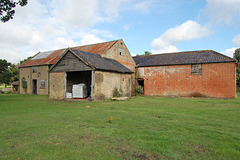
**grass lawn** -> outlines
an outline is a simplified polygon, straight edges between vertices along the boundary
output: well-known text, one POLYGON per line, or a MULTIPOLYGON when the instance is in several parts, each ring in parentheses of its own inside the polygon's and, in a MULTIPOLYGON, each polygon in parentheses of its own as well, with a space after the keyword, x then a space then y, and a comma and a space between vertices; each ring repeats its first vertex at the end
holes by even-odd
MULTIPOLYGON (((5 84, 3 83, 1 84, 0 85, 0 90, 1 92, 2 88, 5 88, 5 84)), ((7 88, 11 88, 11 85, 7 85, 7 88)))
POLYGON ((73 102, 49 100, 48 96, 30 95, 18 95, 2 94, 0 97, 0 160, 19 159, 23 160, 33 159, 37 160, 52 159, 122 159, 240 159, 240 98, 232 99, 202 99, 180 98, 142 97, 135 97, 126 101, 112 101, 108 100, 95 102, 73 102), (112 124, 108 121, 112 116, 112 124), (90 105, 90 109, 85 107, 90 105))

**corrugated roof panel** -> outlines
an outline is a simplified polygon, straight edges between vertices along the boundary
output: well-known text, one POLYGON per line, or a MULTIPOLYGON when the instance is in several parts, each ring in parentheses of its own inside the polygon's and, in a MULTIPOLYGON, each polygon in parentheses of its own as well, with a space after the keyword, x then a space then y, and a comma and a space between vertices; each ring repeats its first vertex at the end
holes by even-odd
POLYGON ((47 51, 45 52, 40 52, 30 60, 33 60, 45 58, 51 54, 51 53, 55 51, 47 51))
MULTIPOLYGON (((26 62, 19 67, 25 67, 41 65, 45 65, 54 64, 61 56, 65 50, 66 49, 61 49, 59 50, 53 51, 41 52, 37 54, 31 59, 26 62)), ((112 46, 116 44, 119 40, 114 40, 116 41, 112 41, 100 43, 87 45, 83 46, 73 47, 71 48, 79 49, 84 51, 93 53, 97 54, 101 54, 99 55, 106 53, 112 46)))

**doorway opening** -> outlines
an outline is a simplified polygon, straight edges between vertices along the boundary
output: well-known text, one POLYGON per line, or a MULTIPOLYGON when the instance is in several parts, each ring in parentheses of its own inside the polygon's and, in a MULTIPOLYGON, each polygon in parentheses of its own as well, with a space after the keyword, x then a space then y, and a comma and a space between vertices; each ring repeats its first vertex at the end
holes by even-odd
POLYGON ((34 79, 32 81, 32 94, 37 94, 37 81, 38 80, 34 79))
POLYGON ((140 78, 142 79, 138 79, 138 85, 142 87, 143 93, 144 95, 144 79, 140 78))
POLYGON ((66 85, 66 94, 66 98, 76 98, 74 97, 81 98, 86 98, 90 97, 91 99, 92 85, 92 71, 76 71, 74 72, 67 72, 66 85), (77 87, 75 86, 80 86, 80 89, 79 87, 75 88, 77 87), (67 95, 70 95, 68 94, 72 95, 69 97, 67 95), (83 91, 83 95, 82 93, 83 91))

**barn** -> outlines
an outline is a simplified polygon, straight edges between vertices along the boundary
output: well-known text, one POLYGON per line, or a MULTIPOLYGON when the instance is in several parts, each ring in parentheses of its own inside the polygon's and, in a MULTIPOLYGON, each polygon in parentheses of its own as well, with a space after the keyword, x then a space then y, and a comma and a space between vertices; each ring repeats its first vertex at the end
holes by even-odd
POLYGON ((113 90, 116 86, 117 90, 122 90, 124 96, 131 96, 134 83, 134 79, 135 63, 127 47, 122 39, 119 40, 80 46, 38 53, 19 67, 19 84, 26 83, 26 88, 23 88, 23 84, 19 86, 19 94, 32 94, 49 95, 50 98, 61 99, 66 98, 66 94, 71 92, 73 85, 78 84, 85 84, 87 87, 87 98, 96 99, 100 99, 112 97, 113 90))
POLYGON ((236 97, 236 60, 211 50, 205 50, 201 51, 195 51, 161 54, 146 56, 139 56, 133 57, 135 61, 136 65, 136 77, 139 85, 143 87, 144 91, 144 95, 157 96, 174 96, 197 97, 209 97, 228 98, 232 98, 236 97))
POLYGON ((49 82, 50 90, 49 97, 56 99, 62 99, 66 98, 66 93, 72 93, 73 85, 76 84, 86 84, 87 88, 87 97, 97 100, 98 99, 111 98, 114 88, 122 91, 123 96, 131 97, 132 79, 131 75, 134 73, 132 71, 120 63, 113 59, 105 58, 97 54, 92 53, 83 51, 78 49, 67 49, 60 59, 50 68, 49 73, 49 82))

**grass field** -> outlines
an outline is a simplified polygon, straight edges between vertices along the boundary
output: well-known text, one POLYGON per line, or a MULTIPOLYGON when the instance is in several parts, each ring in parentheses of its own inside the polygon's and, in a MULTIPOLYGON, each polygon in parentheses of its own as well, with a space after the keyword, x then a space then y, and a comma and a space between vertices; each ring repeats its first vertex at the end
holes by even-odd
POLYGON ((135 97, 126 101, 112 101, 108 100, 95 102, 74 102, 49 100, 47 96, 29 95, 1 95, 0 96, 0 160, 18 159, 25 160, 32 159, 36 160, 53 159, 120 159, 240 159, 240 98, 232 99, 202 99, 180 98, 142 97, 135 97), (109 120, 111 116, 113 120, 109 120))
MULTIPOLYGON (((3 84, 0 84, 0 90, 1 92, 2 88, 5 88, 5 84, 1 83, 3 84)), ((7 85, 7 88, 11 88, 11 85, 7 85)))

